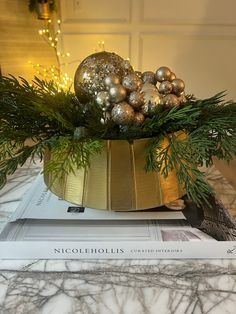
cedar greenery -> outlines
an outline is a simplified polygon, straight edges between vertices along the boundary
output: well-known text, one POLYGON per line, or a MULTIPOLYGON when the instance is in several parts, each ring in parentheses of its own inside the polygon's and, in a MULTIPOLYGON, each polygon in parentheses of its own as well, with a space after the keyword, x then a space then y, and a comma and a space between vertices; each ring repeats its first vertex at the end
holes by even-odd
POLYGON ((120 129, 111 119, 107 118, 99 106, 95 103, 80 104, 73 92, 58 91, 54 83, 41 80, 37 76, 31 86, 23 77, 18 80, 14 76, 0 78, 0 187, 4 186, 8 175, 14 173, 18 166, 22 166, 29 157, 42 159, 46 149, 50 150, 55 158, 47 164, 45 170, 56 176, 60 173, 67 173, 72 172, 77 168, 89 166, 89 162, 91 155, 99 153, 103 146, 103 140, 110 139, 124 139, 130 142, 139 138, 151 138, 146 154, 146 171, 160 171, 165 177, 175 168, 179 182, 186 190, 189 197, 199 205, 207 200, 209 196, 213 191, 204 178, 204 174, 198 168, 203 165, 210 166, 213 162, 213 157, 229 161, 236 153, 236 103, 222 101, 226 94, 220 93, 210 98, 202 100, 196 99, 191 95, 187 95, 187 101, 183 106, 166 109, 159 105, 152 117, 147 118, 141 126, 132 126, 120 129), (178 131, 182 131, 187 135, 183 138, 178 136, 178 131), (163 148, 161 144, 164 138, 168 140, 167 145, 163 148), (27 139, 31 139, 31 143, 27 144, 27 139), (106 123, 101 123, 101 119, 106 120, 106 123))

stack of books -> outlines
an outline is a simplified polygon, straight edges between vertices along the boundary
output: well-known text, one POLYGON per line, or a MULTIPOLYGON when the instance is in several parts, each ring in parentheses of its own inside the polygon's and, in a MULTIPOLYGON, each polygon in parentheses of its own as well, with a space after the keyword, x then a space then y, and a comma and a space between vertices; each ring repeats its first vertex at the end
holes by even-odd
POLYGON ((163 207, 145 211, 127 212, 113 212, 81 207, 60 199, 49 191, 44 183, 42 175, 39 175, 30 189, 25 195, 18 208, 13 214, 0 235, 0 259, 62 259, 66 258, 73 259, 119 259, 192 258, 216 258, 225 257, 229 258, 236 257, 234 250, 235 241, 218 241, 200 230, 191 226, 181 210, 173 210, 163 207))

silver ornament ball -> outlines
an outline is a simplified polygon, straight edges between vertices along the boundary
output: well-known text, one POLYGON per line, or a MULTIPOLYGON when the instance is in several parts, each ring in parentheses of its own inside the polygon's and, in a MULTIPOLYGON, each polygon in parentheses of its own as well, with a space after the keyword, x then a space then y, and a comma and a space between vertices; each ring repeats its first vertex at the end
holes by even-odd
POLYGON ((159 93, 163 94, 167 94, 171 93, 172 89, 172 85, 171 82, 167 81, 164 81, 160 83, 159 88, 159 93))
POLYGON ((114 85, 120 84, 120 80, 119 76, 115 75, 117 74, 112 73, 110 74, 109 75, 105 77, 104 82, 105 85, 107 89, 114 85))
POLYGON ((134 108, 138 108, 143 105, 144 101, 143 96, 140 92, 136 91, 132 91, 134 92, 131 92, 128 98, 128 103, 134 108))
POLYGON ((95 99, 98 105, 103 106, 109 101, 109 96, 108 92, 104 91, 99 91, 101 92, 97 92, 99 93, 97 94, 95 99))
POLYGON ((150 71, 145 71, 147 72, 143 72, 142 77, 143 84, 144 83, 149 83, 155 85, 157 82, 157 80, 154 72, 150 71))
POLYGON ((122 81, 122 85, 129 91, 134 91, 136 90, 141 86, 142 82, 140 78, 136 75, 133 73, 131 74, 130 74, 124 77, 122 81))
POLYGON ((129 104, 125 102, 121 102, 121 103, 115 105, 112 110, 111 113, 112 120, 117 124, 120 125, 127 125, 132 124, 134 117, 134 110, 129 104))
POLYGON ((159 68, 158 68, 156 72, 156 78, 158 82, 167 81, 170 79, 172 71, 171 73, 171 70, 167 67, 163 66, 159 68))
POLYGON ((155 110, 158 105, 160 105, 161 102, 161 98, 157 91, 149 90, 143 94, 144 100, 144 105, 142 106, 141 111, 144 115, 151 115, 155 110))
POLYGON ((126 94, 127 94, 126 90, 122 85, 118 84, 119 85, 115 85, 111 87, 110 86, 109 93, 111 102, 118 103, 122 101, 126 98, 126 94))
POLYGON ((185 84, 183 80, 177 78, 175 79, 171 82, 172 84, 173 92, 177 95, 181 94, 184 90, 185 88, 185 84))

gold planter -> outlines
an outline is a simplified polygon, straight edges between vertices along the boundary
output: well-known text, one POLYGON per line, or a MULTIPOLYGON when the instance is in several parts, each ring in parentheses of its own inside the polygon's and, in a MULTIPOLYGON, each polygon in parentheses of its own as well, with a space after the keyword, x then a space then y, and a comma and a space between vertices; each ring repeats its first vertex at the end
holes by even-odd
MULTIPOLYGON (((131 144, 124 140, 110 140, 104 141, 104 148, 101 154, 92 157, 90 166, 87 170, 82 169, 76 170, 74 174, 65 175, 61 180, 55 180, 47 174, 44 175, 45 182, 52 192, 61 198, 76 204, 91 208, 119 211, 140 210, 157 207, 177 199, 184 195, 185 193, 178 183, 176 175, 176 171, 172 171, 166 179, 157 172, 146 172, 144 168, 145 164, 145 154, 146 148, 150 139, 137 139, 131 144)), ((45 155, 45 162, 49 161, 52 157, 48 150, 45 155)), ((163 147, 169 143, 166 138, 163 142, 163 147)))

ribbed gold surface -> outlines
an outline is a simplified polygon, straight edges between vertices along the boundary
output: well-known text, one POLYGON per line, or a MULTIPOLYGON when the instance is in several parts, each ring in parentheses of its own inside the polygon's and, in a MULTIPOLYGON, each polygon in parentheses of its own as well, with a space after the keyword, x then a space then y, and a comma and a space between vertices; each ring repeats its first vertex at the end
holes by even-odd
MULTIPOLYGON (((139 210, 161 206, 183 196, 184 192, 180 187, 177 180, 175 170, 170 173, 166 179, 157 172, 150 172, 146 173, 144 169, 145 163, 145 150, 150 139, 140 139, 135 141, 131 144, 123 140, 112 140, 104 141, 104 148, 101 154, 94 156, 91 161, 91 166, 86 170, 75 170, 75 174, 66 175, 60 180, 55 180, 45 173, 45 182, 50 190, 61 198, 76 204, 92 208, 119 211, 139 210)), ((46 152, 45 157, 45 163, 52 158, 50 152, 46 152)), ((163 147, 169 144, 166 138, 163 142, 163 147)), ((180 134, 180 138, 184 138, 185 134, 180 134)))

